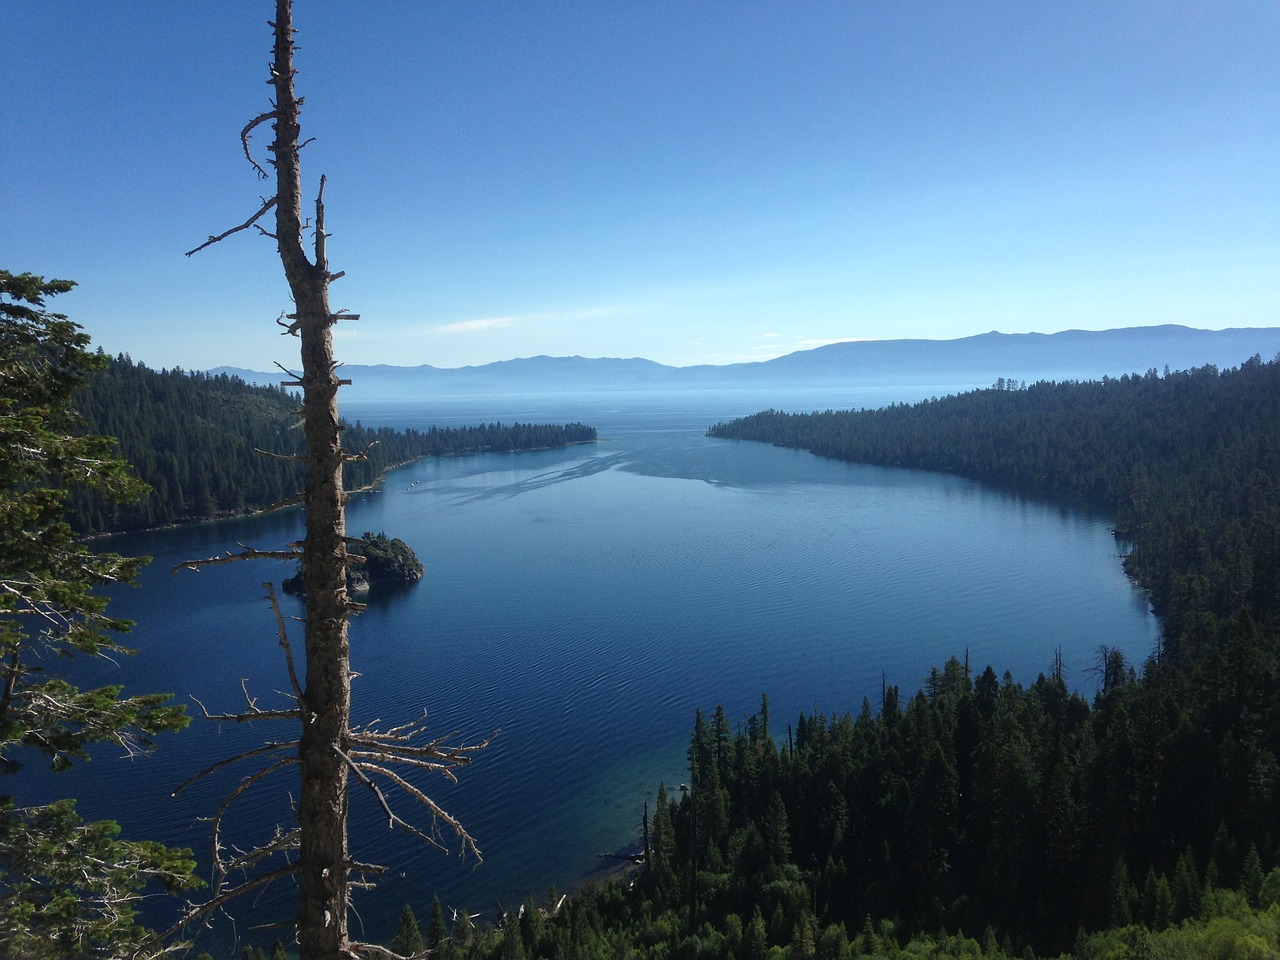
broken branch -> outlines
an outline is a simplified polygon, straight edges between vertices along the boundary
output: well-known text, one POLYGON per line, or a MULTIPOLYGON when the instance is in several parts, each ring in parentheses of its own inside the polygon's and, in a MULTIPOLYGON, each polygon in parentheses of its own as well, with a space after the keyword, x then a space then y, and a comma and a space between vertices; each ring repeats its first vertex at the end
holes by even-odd
POLYGON ((261 180, 267 179, 268 175, 261 165, 252 157, 249 145, 249 136, 252 130, 260 124, 278 116, 275 110, 260 115, 252 120, 242 129, 240 137, 245 155, 261 180))
POLYGON ((264 582, 263 586, 267 593, 277 625, 277 630, 280 644, 284 653, 289 677, 295 699, 300 709, 303 702, 303 695, 297 674, 284 620, 272 582, 264 582))
POLYGON ((213 912, 229 901, 275 880, 298 872, 299 866, 296 862, 248 880, 238 886, 219 895, 204 904, 192 907, 168 930, 161 934, 161 940, 167 940, 196 920, 213 912))
POLYGON ((299 744, 297 740, 284 742, 271 742, 249 750, 237 755, 217 761, 202 771, 184 781, 173 790, 171 796, 176 796, 192 784, 221 768, 252 757, 284 749, 296 748, 299 744))
POLYGON ((184 254, 188 257, 236 233, 253 226, 257 220, 276 205, 278 198, 272 197, 264 202, 263 206, 251 217, 242 224, 232 228, 217 236, 210 236, 204 243, 184 254))
POLYGON ((306 462, 306 456, 295 454, 285 454, 268 451, 254 447, 254 453, 268 458, 273 459, 297 462, 306 462))
MULTIPOLYGON (((449 825, 461 842, 463 855, 469 849, 480 862, 483 858, 474 840, 460 822, 437 805, 428 795, 395 772, 381 765, 365 762, 359 762, 354 765, 367 774, 376 774, 389 780, 416 800, 430 812, 434 820, 441 820, 449 825)), ((428 841, 439 848, 443 848, 443 843, 433 838, 427 836, 428 841)), ((413 827, 414 835, 425 836, 422 832, 413 827)))
POLYGON ((176 572, 183 569, 198 570, 205 566, 217 565, 246 560, 271 559, 286 561, 300 559, 302 551, 294 550, 283 550, 265 551, 246 547, 242 544, 236 544, 242 548, 242 552, 233 554, 229 552, 225 555, 201 560, 192 560, 184 561, 171 568, 171 572, 176 572))
POLYGON ((359 782, 371 790, 388 818, 388 829, 398 828, 441 849, 445 849, 435 838, 406 822, 393 811, 379 787, 365 774, 360 765, 356 763, 336 745, 332 745, 333 750, 342 758, 359 782))

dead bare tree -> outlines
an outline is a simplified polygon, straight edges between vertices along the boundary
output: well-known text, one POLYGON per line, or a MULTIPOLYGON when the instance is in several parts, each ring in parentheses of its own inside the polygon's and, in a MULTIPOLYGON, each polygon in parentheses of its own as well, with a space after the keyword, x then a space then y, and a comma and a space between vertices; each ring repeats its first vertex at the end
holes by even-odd
POLYGON ((441 846, 440 823, 452 830, 465 852, 480 855, 466 829, 412 782, 411 771, 420 770, 455 778, 455 771, 488 743, 459 745, 456 733, 426 741, 424 721, 382 729, 375 725, 352 728, 348 620, 361 606, 347 596, 346 564, 363 559, 347 553, 343 464, 360 456, 343 452, 337 398, 342 384, 333 352, 332 326, 359 316, 330 310, 328 285, 343 274, 330 272, 326 252, 324 177, 320 179, 312 225, 303 216, 299 116, 302 99, 295 94, 292 0, 277 0, 270 82, 275 94, 271 109, 250 121, 240 133, 245 155, 261 179, 270 176, 251 151, 251 134, 268 122, 275 133, 267 166, 274 167, 276 190, 248 220, 188 252, 189 256, 251 226, 275 240, 295 307, 279 324, 301 343, 301 372, 284 385, 303 389, 306 538, 279 551, 242 547, 240 552, 178 565, 190 569, 248 559, 301 560, 305 586, 305 678, 298 678, 283 616, 270 584, 264 585, 274 613, 290 682, 289 706, 263 710, 244 688, 245 710, 213 717, 222 721, 281 720, 297 722, 298 736, 265 744, 211 765, 180 786, 178 790, 227 766, 252 761, 260 764, 232 789, 213 816, 213 891, 210 899, 189 909, 178 928, 222 908, 229 900, 281 877, 296 876, 298 886, 297 939, 301 960, 333 960, 366 952, 387 956, 385 948, 351 942, 347 923, 351 887, 367 884, 382 868, 353 860, 348 851, 347 824, 350 781, 368 788, 392 827, 441 846), (279 828, 270 840, 247 850, 223 848, 223 817, 236 800, 276 772, 297 766, 300 778, 296 828, 279 828), (430 815, 430 829, 417 828, 396 813, 380 783, 406 794, 430 815), (314 260, 304 249, 304 230, 314 230, 314 260), (274 234, 258 223, 274 209, 274 234))

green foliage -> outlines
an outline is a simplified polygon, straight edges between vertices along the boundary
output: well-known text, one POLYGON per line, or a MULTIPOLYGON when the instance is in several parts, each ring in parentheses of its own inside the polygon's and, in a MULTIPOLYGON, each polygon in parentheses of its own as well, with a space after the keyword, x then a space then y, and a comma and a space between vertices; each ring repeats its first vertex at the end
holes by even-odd
POLYGON ((1090 504, 1113 514, 1118 534, 1133 544, 1125 566, 1150 592, 1155 610, 1164 619, 1164 656, 1191 662, 1219 645, 1223 629, 1242 611, 1272 632, 1280 618, 1280 485, 1280 361, 1255 358, 1225 372, 1211 366, 1159 376, 1156 371, 1093 382, 1037 383, 1023 389, 993 389, 876 410, 795 414, 767 411, 711 428, 710 436, 765 441, 839 459, 950 472, 1024 492, 1090 504))
POLYGON ((367 532, 362 535, 359 543, 352 546, 352 551, 364 557, 364 562, 358 566, 370 583, 399 582, 411 582, 420 578, 425 570, 410 547, 398 538, 389 538, 382 531, 375 535, 367 532))
MULTIPOLYGON (((358 541, 350 544, 351 555, 362 559, 349 561, 347 569, 347 585, 349 591, 361 592, 376 588, 414 583, 422 577, 424 568, 414 551, 399 538, 388 538, 385 533, 373 534, 366 531, 358 541)), ((282 586, 286 592, 301 594, 305 588, 303 575, 300 568, 295 575, 285 580, 282 586)))
POLYGON ((403 909, 396 934, 389 945, 389 949, 403 957, 410 957, 422 953, 426 946, 421 935, 415 915, 410 905, 406 904, 403 909))
MULTIPOLYGON (((94 553, 76 539, 65 517, 68 490, 91 490, 110 501, 132 498, 144 489, 104 436, 86 435, 72 395, 104 361, 87 352, 88 337, 64 316, 44 310, 45 299, 70 289, 71 283, 0 271, 0 772, 16 775, 27 755, 42 756, 57 770, 87 756, 90 745, 110 742, 130 752, 150 745, 153 734, 183 728, 187 716, 164 695, 121 697, 122 687, 112 685, 82 692, 61 678, 45 676, 43 664, 76 655, 101 656, 129 653, 117 639, 131 624, 107 614, 107 600, 97 591, 106 584, 131 581, 143 560, 94 553)), ((110 957, 132 955, 154 943, 151 933, 134 924, 134 908, 141 892, 152 880, 174 889, 192 885, 190 854, 149 843, 120 840, 114 822, 82 823, 69 800, 41 807, 20 806, 8 792, 0 796, 0 954, 15 958, 110 957)))
MULTIPOLYGON (((716 436, 764 440, 840 458, 955 472, 1022 491, 1103 507, 1115 517, 1118 536, 1132 545, 1125 566, 1149 591, 1163 624, 1160 644, 1139 673, 1115 650, 1100 645, 1095 672, 1100 689, 1079 755, 1060 752, 1054 769, 1036 769, 1034 729, 1013 725, 990 751, 974 756, 975 789, 961 792, 1012 828, 988 831, 987 841, 996 847, 1022 835, 1022 825, 1005 817, 1018 810, 1059 827, 1043 841, 1056 864, 1075 864, 1089 891, 1110 890, 1109 916, 1120 922, 1127 914, 1157 928, 1199 914, 1206 889, 1238 882, 1255 899, 1261 898, 1263 864, 1276 860, 1280 811, 1280 483, 1280 362, 1255 358, 1230 371, 1208 367, 1180 373, 990 390, 876 411, 790 415, 771 411, 712 428, 716 436), (1115 863, 1080 853, 1084 838, 1095 848, 1124 856, 1137 887, 1118 888, 1115 863)), ((993 677, 976 681, 988 692, 975 703, 980 717, 1000 716, 993 677)), ((1082 914, 1066 893, 1054 902, 1098 923, 1093 905, 1082 914)))
POLYGON ((143 888, 154 880, 170 890, 190 887, 193 867, 189 851, 175 851, 154 843, 119 840, 117 824, 109 821, 83 823, 75 813, 73 801, 66 800, 40 807, 18 809, 9 801, 0 802, 0 954, 8 957, 53 958, 130 956, 135 949, 154 945, 152 934, 134 923, 134 907, 143 888))
MULTIPOLYGON (((85 492, 72 500, 74 527, 86 533, 140 529, 267 509, 296 495, 302 488, 302 463, 254 452, 299 456, 304 452, 297 399, 282 388, 249 385, 239 378, 173 369, 154 371, 124 355, 116 358, 101 357, 76 401, 90 431, 118 438, 121 452, 151 488, 150 494, 134 503, 114 503, 85 492)), ((358 423, 346 425, 343 443, 348 450, 365 455, 345 465, 346 488, 354 490, 372 486, 389 468, 424 457, 556 447, 596 439, 595 429, 582 425, 489 424, 476 427, 417 430, 370 429, 358 423)))
POLYGON ((43 310, 44 298, 69 289, 70 283, 0 272, 0 474, 0 659, 4 663, 0 696, 0 769, 16 770, 22 746, 44 753, 58 769, 85 755, 85 745, 109 739, 129 749, 156 733, 185 725, 182 708, 164 705, 165 696, 118 699, 118 686, 82 693, 59 679, 45 678, 39 661, 81 653, 93 656, 128 652, 115 638, 131 625, 106 613, 107 599, 95 591, 107 583, 131 581, 144 560, 94 553, 76 539, 64 518, 68 488, 90 489, 115 500, 135 496, 143 489, 106 438, 80 434, 81 420, 70 404, 74 392, 101 362, 86 351, 89 338, 64 316, 43 310))
MULTIPOLYGON (((713 428, 714 435, 765 440, 850 459, 950 471, 1111 511, 1131 550, 1128 571, 1149 587, 1163 626, 1162 644, 1140 668, 1104 642, 1086 671, 1098 680, 1092 701, 1067 687, 1061 657, 1027 687, 989 667, 976 675, 955 658, 931 672, 913 697, 887 686, 877 711, 865 701, 858 715, 800 717, 780 750, 769 730, 768 701, 732 735, 719 708, 710 722, 697 710, 688 756, 691 781, 675 796, 659 785, 646 866, 632 885, 611 884, 560 912, 575 921, 564 941, 561 915, 548 919, 540 937, 519 942, 520 955, 816 958, 1072 956, 1079 958, 1277 956, 1280 909, 1280 503, 1280 363, 1253 359, 1237 370, 1128 377, 1089 384, 1000 384, 998 389, 879 411, 796 416, 770 412, 713 428), (983 931, 981 944, 959 933, 983 931)), ((512 935, 507 929, 478 939, 493 956, 512 935)))
POLYGON ((1280 906, 1257 912, 1251 911, 1237 899, 1228 898, 1218 912, 1203 920, 1155 931, 1139 926, 1118 927, 1089 936, 1080 941, 1074 952, 1075 960, 1118 960, 1194 958, 1198 960, 1262 960, 1280 955, 1280 906))
POLYGON ((433 898, 431 918, 430 919, 426 946, 433 950, 438 950, 448 937, 448 929, 445 920, 442 906, 438 896, 433 898))

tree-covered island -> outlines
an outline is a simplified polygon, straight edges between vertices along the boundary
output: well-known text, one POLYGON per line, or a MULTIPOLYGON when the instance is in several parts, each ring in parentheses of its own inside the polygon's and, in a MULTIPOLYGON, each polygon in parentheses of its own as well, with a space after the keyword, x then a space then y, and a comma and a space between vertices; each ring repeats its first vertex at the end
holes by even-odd
MULTIPOLYGON (((350 543, 353 559, 347 566, 347 587, 349 592, 358 595, 368 594, 372 589, 409 585, 421 579, 425 571, 423 565, 411 547, 399 538, 390 538, 383 532, 376 533, 366 532, 359 538, 350 543)), ((286 579, 282 585, 286 593, 301 594, 303 587, 303 576, 300 569, 295 575, 286 579)))

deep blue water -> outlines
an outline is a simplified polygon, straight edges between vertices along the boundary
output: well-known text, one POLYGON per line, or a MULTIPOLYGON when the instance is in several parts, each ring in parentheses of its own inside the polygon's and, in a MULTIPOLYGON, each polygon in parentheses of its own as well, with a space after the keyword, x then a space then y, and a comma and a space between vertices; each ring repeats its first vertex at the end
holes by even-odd
MULTIPOLYGON (((446 904, 479 910, 573 884, 638 835, 643 803, 661 781, 680 783, 694 708, 724 705, 731 720, 743 720, 768 692, 775 734, 801 712, 854 713, 888 681, 910 694, 951 655, 1031 683, 1061 648, 1071 682, 1087 692, 1100 643, 1142 660, 1155 641, 1157 626, 1142 595, 1125 579, 1107 520, 1016 497, 949 476, 837 463, 796 451, 704 437, 710 422, 772 406, 795 409, 878 405, 925 395, 914 393, 746 395, 724 393, 396 402, 349 407, 345 414, 366 424, 422 427, 497 420, 582 421, 598 426, 602 442, 563 450, 431 460, 401 468, 349 507, 348 532, 381 531, 408 541, 428 571, 416 588, 375 601, 351 626, 357 719, 402 722, 427 711, 432 731, 475 740, 502 731, 455 786, 441 779, 418 781, 476 836, 485 862, 445 856, 388 829, 374 800, 353 786, 352 846, 358 858, 391 867, 379 890, 356 897, 367 936, 389 939, 404 902, 424 917, 436 892, 446 904)), ((300 514, 281 514, 114 539, 111 549, 155 556, 138 589, 122 592, 112 609, 139 622, 129 641, 142 651, 119 670, 103 664, 92 679, 197 697, 214 713, 241 707, 240 677, 264 707, 282 703, 287 679, 261 582, 292 572, 280 563, 241 563, 170 575, 172 564, 246 545, 269 549, 301 534, 300 514)), ((115 817, 129 835, 191 846, 206 860, 208 814, 248 766, 171 798, 173 786, 218 758, 291 730, 198 721, 151 756, 125 762, 106 753, 69 775, 24 774, 37 800, 74 793, 85 817, 115 817)), ((291 782, 284 777, 246 797, 228 831, 247 838, 287 814, 291 782)), ((241 935, 268 915, 288 916, 292 891, 282 885, 237 913, 241 935)))

